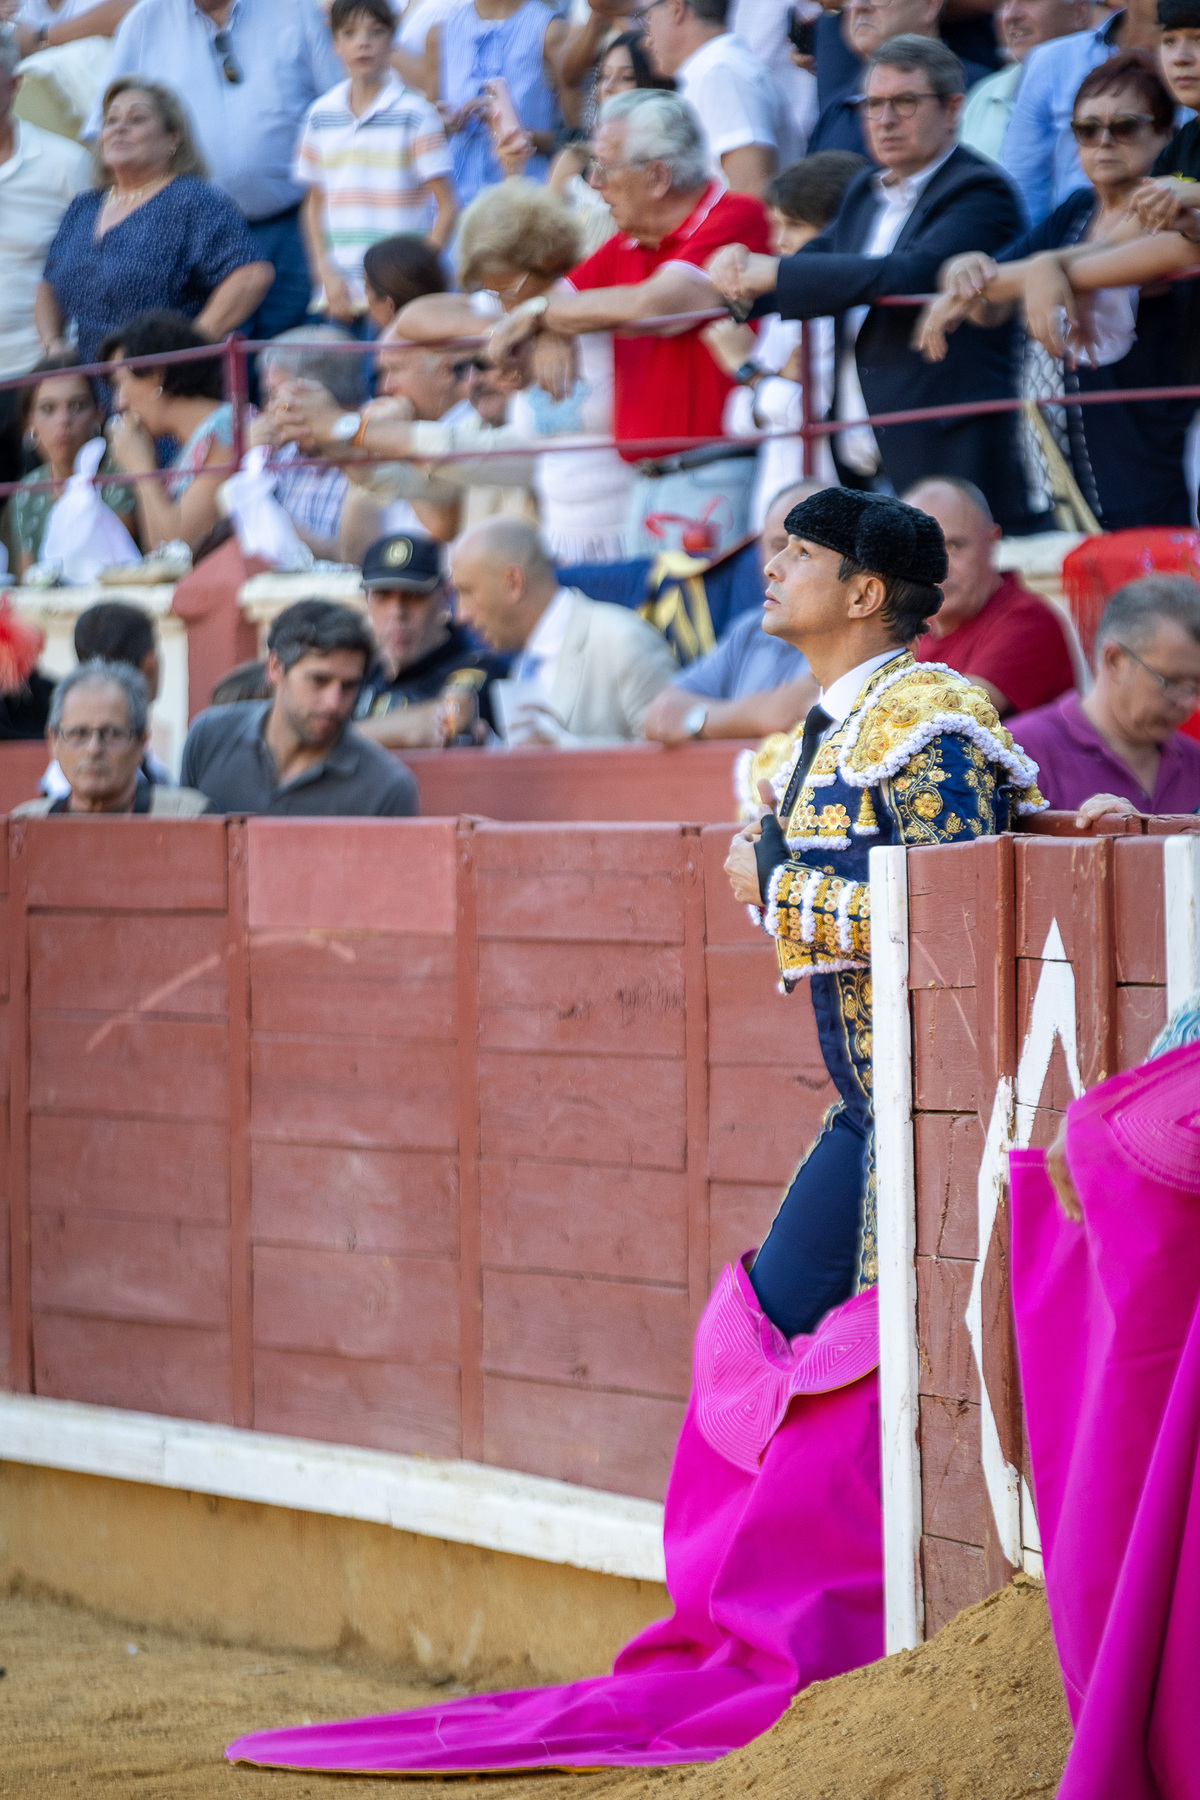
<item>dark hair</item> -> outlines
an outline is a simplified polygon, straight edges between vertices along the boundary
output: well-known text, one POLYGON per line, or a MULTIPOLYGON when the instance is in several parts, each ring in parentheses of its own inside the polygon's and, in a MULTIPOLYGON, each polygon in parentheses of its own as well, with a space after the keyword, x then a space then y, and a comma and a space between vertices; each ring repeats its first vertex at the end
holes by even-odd
MULTIPOLYGON (((79 365, 77 352, 65 351, 45 356, 38 361, 30 372, 30 377, 55 376, 78 372, 79 365)), ((31 381, 30 385, 20 391, 19 408, 19 422, 22 433, 28 431, 39 382, 31 381)), ((94 404, 99 408, 100 398, 96 381, 91 377, 80 375, 80 379, 88 386, 94 404)))
POLYGON ((79 615, 74 632, 74 648, 80 664, 95 660, 126 663, 138 668, 155 649, 155 630, 152 618, 141 607, 118 601, 94 604, 79 615))
POLYGON ((729 8, 729 0, 685 0, 686 8, 701 22, 708 24, 726 25, 729 8))
POLYGON ((1183 574, 1154 573, 1129 582, 1117 590, 1108 601, 1096 631, 1095 649, 1112 639, 1133 639, 1136 644, 1144 642, 1162 620, 1170 620, 1179 624, 1200 643, 1200 583, 1183 574))
POLYGON ((1118 53, 1092 70, 1085 76, 1076 93, 1072 108, 1077 108, 1083 100, 1102 95, 1110 95, 1122 89, 1131 89, 1136 92, 1145 111, 1149 113, 1158 133, 1170 132, 1174 119, 1175 103, 1168 88, 1163 81, 1149 52, 1134 47, 1118 53))
POLYGON ((364 673, 374 654, 374 644, 367 622, 357 611, 336 603, 312 599, 297 602, 284 609, 272 623, 268 636, 268 650, 276 655, 286 672, 306 656, 344 650, 360 652, 364 659, 364 673))
POLYGON ((387 0, 333 0, 328 18, 331 35, 345 29, 359 16, 366 16, 382 26, 390 33, 395 30, 395 16, 387 0))
POLYGON ((210 706, 219 706, 271 698, 271 690, 266 678, 266 663, 260 660, 251 660, 238 665, 221 677, 213 687, 209 702, 210 706))
POLYGON ((1200 0, 1158 0, 1157 19, 1159 26, 1164 30, 1170 31, 1182 29, 1200 29, 1200 0))
POLYGON ((220 355, 208 339, 196 331, 189 320, 177 312, 163 309, 144 312, 131 319, 104 338, 99 350, 99 360, 106 362, 163 355, 207 346, 213 349, 212 357, 176 364, 164 365, 158 373, 164 393, 174 397, 222 399, 224 395, 220 355))
POLYGON ((659 89, 667 91, 675 91, 675 83, 672 77, 659 75, 652 66, 646 53, 644 34, 639 30, 628 30, 615 37, 601 52, 596 64, 597 74, 609 54, 616 49, 624 47, 628 52, 634 75, 635 86, 640 89, 659 89))
POLYGON ((899 34, 883 43, 868 59, 867 72, 880 65, 907 73, 923 70, 927 75, 933 95, 944 101, 965 92, 965 74, 962 62, 941 40, 906 33, 899 34))
POLYGON ((365 279, 377 294, 392 300, 398 311, 412 301, 428 294, 445 292, 447 287, 445 272, 436 249, 423 238, 415 234, 405 233, 382 239, 371 245, 364 254, 363 265, 365 279))
POLYGON ((766 186, 763 197, 766 204, 775 208, 789 220, 823 228, 836 216, 847 188, 860 171, 871 166, 865 157, 848 151, 828 150, 815 153, 780 171, 766 186))
POLYGON ((837 577, 843 583, 859 575, 874 575, 884 583, 885 597, 880 614, 881 621, 891 629, 898 644, 908 644, 928 631, 927 619, 937 613, 944 601, 941 586, 913 581, 906 578, 882 575, 859 564, 852 557, 842 556, 837 577))

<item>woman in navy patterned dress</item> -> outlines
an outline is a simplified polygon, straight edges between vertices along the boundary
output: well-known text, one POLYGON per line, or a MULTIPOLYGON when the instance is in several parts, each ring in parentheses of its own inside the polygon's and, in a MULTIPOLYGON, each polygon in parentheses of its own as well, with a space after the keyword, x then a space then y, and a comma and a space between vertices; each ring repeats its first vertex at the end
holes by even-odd
POLYGON ((205 338, 219 339, 252 315, 273 280, 273 266, 262 259, 242 215, 227 196, 208 182, 181 103, 169 89, 134 76, 113 82, 106 95, 97 152, 98 185, 73 199, 50 246, 34 314, 47 352, 63 349, 71 324, 77 333, 79 362, 93 363, 103 339, 127 320, 149 310, 168 309, 193 320, 205 338))

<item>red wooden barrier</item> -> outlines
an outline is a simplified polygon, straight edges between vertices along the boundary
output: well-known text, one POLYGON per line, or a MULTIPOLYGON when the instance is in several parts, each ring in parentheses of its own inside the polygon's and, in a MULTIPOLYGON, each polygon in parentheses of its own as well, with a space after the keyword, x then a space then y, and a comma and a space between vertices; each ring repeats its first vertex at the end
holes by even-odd
POLYGON ((732 903, 722 871, 728 827, 364 821, 19 821, 12 825, 9 961, 17 1001, 11 1034, 12 1388, 379 1448, 480 1460, 633 1494, 660 1496, 688 1387, 691 1329, 722 1261, 761 1237, 829 1096, 808 1005, 775 994, 773 950, 732 903))
POLYGON ((733 768, 741 743, 725 741, 671 746, 644 744, 568 751, 533 748, 491 753, 471 749, 405 752, 403 757, 419 783, 422 813, 428 816, 472 815, 507 821, 634 821, 689 820, 715 824, 735 819, 733 768))

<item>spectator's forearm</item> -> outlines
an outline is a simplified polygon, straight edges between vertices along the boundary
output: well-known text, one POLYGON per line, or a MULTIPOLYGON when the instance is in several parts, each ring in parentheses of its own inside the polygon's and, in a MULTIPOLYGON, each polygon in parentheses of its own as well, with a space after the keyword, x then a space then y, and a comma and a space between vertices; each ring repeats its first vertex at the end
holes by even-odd
POLYGON ((62 338, 64 331, 64 318, 54 290, 44 279, 39 285, 35 299, 34 310, 35 327, 45 351, 49 352, 62 338))
POLYGON ((261 261, 244 265, 225 278, 212 293, 204 308, 195 321, 196 330, 216 342, 223 338, 253 314, 272 285, 275 272, 272 263, 261 261))
POLYGON ((703 312, 723 304, 715 288, 698 270, 696 279, 682 278, 687 284, 665 292, 653 282, 573 293, 556 291, 549 296, 549 304, 543 320, 545 327, 566 337, 636 325, 647 319, 685 312, 703 312))
POLYGON ((1164 232, 1123 244, 1096 249, 1092 254, 1071 258, 1064 263, 1071 288, 1077 292, 1088 292, 1107 287, 1141 286, 1194 266, 1200 261, 1200 246, 1174 232, 1164 232))
MULTIPOLYGON (((55 22, 49 26, 44 41, 47 48, 94 36, 112 37, 125 17, 131 10, 137 0, 101 0, 101 3, 70 19, 55 22)), ((29 54, 22 43, 22 53, 29 54)))

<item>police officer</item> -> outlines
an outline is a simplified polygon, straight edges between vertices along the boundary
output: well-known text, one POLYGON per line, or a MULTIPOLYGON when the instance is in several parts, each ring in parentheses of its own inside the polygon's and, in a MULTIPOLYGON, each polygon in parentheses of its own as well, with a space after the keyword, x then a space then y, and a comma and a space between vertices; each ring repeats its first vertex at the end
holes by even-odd
POLYGON ((479 742, 492 720, 489 683, 504 671, 504 661, 478 649, 468 632, 452 616, 449 589, 441 570, 439 545, 427 536, 401 533, 382 538, 367 548, 362 569, 368 617, 379 652, 364 681, 355 713, 357 727, 389 749, 479 742))

